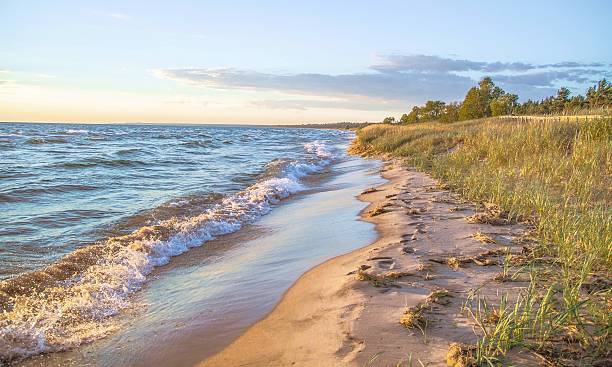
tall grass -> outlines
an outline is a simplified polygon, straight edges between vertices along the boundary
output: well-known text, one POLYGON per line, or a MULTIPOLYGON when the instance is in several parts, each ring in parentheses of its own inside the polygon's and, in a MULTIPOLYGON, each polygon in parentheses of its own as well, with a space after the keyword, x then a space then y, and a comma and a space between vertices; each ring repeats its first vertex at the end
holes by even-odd
POLYGON ((493 119, 474 120, 451 124, 427 123, 408 126, 372 125, 358 131, 352 150, 364 153, 384 153, 404 158, 408 164, 432 174, 468 199, 479 202, 492 202, 509 212, 512 218, 532 222, 538 242, 537 252, 550 259, 547 269, 536 269, 533 278, 534 292, 540 292, 539 298, 531 294, 518 302, 519 308, 514 314, 521 315, 521 328, 530 328, 520 335, 528 335, 533 347, 548 350, 552 355, 567 352, 551 349, 550 344, 568 336, 579 345, 583 355, 609 356, 612 307, 610 276, 612 259, 612 118, 606 117, 586 121, 493 119), (526 323, 523 310, 528 303, 532 318, 526 323))

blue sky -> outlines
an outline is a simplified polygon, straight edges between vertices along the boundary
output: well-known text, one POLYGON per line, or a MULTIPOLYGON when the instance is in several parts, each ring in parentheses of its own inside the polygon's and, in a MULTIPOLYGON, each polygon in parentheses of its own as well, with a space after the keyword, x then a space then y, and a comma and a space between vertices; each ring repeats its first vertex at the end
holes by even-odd
POLYGON ((503 2, 480 1, 310 1, 301 3, 274 1, 56 1, 0 0, 0 120, 21 121, 275 123, 354 121, 378 121, 388 114, 397 116, 428 99, 459 100, 477 79, 488 74, 506 90, 519 94, 523 99, 545 97, 563 85, 580 94, 595 80, 612 75, 612 29, 609 25, 612 1, 513 1, 503 2))

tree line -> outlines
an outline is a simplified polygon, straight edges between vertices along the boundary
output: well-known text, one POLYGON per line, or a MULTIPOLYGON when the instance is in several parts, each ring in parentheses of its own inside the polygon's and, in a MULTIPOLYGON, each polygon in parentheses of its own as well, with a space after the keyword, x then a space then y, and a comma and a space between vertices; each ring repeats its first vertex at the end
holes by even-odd
MULTIPOLYGON (((453 102, 447 103, 439 100, 427 101, 423 106, 414 106, 410 112, 402 115, 398 122, 403 124, 432 121, 450 122, 496 116, 509 115, 575 114, 580 111, 612 108, 612 85, 603 79, 588 89, 585 96, 581 95, 572 96, 568 88, 563 87, 558 90, 556 94, 538 101, 528 100, 522 103, 518 103, 518 95, 505 92, 502 88, 496 86, 490 77, 485 77, 477 85, 469 90, 462 102, 453 102)), ((383 123, 396 123, 395 117, 386 117, 383 123)))

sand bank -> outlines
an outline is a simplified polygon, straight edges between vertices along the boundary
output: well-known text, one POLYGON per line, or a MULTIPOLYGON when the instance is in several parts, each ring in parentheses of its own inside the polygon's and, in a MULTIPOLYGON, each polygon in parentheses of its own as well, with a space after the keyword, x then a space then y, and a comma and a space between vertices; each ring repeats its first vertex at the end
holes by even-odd
POLYGON ((389 180, 386 184, 361 194, 360 199, 372 203, 361 213, 362 219, 374 223, 379 234, 378 240, 366 247, 332 259, 308 271, 287 291, 281 301, 267 317, 257 323, 221 352, 202 362, 199 366, 388 366, 411 360, 418 365, 418 361, 429 366, 444 366, 449 345, 454 342, 475 343, 474 322, 459 310, 470 292, 479 289, 482 295, 497 298, 502 293, 513 293, 527 283, 518 281, 502 282, 494 280, 501 270, 497 253, 505 247, 511 252, 520 252, 522 248, 516 239, 526 229, 517 224, 500 226, 465 220, 477 212, 474 206, 461 201, 442 188, 426 174, 402 167, 395 162, 388 162, 382 170, 382 175, 389 180), (426 302, 427 306, 412 325, 409 319, 403 326, 399 321, 406 311, 417 309, 426 302), (427 297, 435 291, 443 291, 441 297, 427 297), (449 257, 459 260, 447 265, 449 257))
POLYGON ((367 204, 356 200, 355 196, 365 189, 384 182, 377 173, 381 162, 350 157, 335 164, 329 172, 312 176, 310 181, 304 183, 313 189, 285 201, 255 223, 231 234, 219 237, 174 258, 170 264, 156 269, 151 275, 151 281, 130 300, 137 307, 115 318, 118 328, 106 337, 62 353, 50 353, 28 359, 15 365, 32 367, 71 366, 138 367, 159 366, 162 360, 164 366, 192 366, 224 349, 256 322, 269 314, 285 293, 303 273, 326 260, 364 246, 378 238, 373 224, 354 220, 367 204))

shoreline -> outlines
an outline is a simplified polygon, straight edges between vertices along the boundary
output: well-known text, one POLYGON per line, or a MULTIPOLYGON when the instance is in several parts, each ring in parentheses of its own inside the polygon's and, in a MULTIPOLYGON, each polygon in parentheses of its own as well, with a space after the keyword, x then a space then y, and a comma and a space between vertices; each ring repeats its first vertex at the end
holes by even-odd
MULTIPOLYGON (((286 291, 279 302, 267 316, 253 325, 221 352, 201 362, 198 366, 367 366, 400 365, 408 360, 421 362, 431 366, 443 366, 450 344, 455 342, 473 344, 476 339, 471 321, 459 311, 463 300, 470 291, 489 285, 500 270, 499 266, 479 266, 477 261, 454 268, 445 264, 446 259, 456 257, 477 259, 486 258, 487 265, 496 265, 495 254, 503 248, 518 252, 521 247, 512 242, 526 230, 519 224, 497 227, 486 224, 470 224, 464 219, 478 212, 476 207, 462 201, 437 185, 436 181, 425 173, 401 167, 397 160, 383 163, 380 174, 388 182, 359 194, 358 199, 370 203, 360 214, 361 219, 373 223, 378 236, 375 242, 361 248, 328 260, 305 273, 286 291), (429 308, 419 314, 419 323, 401 325, 400 319, 411 310, 422 309, 426 303, 429 308), (473 238, 474 233, 489 233, 496 243, 489 243, 473 238), (441 297, 430 298, 437 292, 443 292, 441 297)), ((483 295, 495 298, 501 292, 515 294, 527 283, 519 280, 483 288, 483 295)), ((511 359, 519 365, 530 358, 519 353, 511 359)))
MULTIPOLYGON (((278 303, 269 314, 246 330, 240 337, 219 353, 201 362, 198 366, 276 366, 301 365, 342 366, 348 355, 341 359, 335 357, 336 351, 347 348, 344 336, 350 333, 351 325, 346 323, 355 319, 361 310, 359 306, 365 299, 355 292, 344 293, 352 279, 345 275, 354 269, 352 265, 384 239, 376 218, 368 218, 368 213, 377 203, 377 199, 362 193, 356 197, 361 201, 371 203, 359 213, 360 219, 376 224, 377 239, 366 246, 328 260, 312 268, 298 278, 290 288, 286 290, 278 303), (348 307, 337 303, 329 302, 330 298, 324 296, 350 300, 348 307), (325 276, 327 271, 333 271, 334 275, 330 277, 325 276), (297 338, 293 336, 298 328, 301 335, 297 338), (302 343, 303 338, 309 339, 312 343, 302 343), (334 322, 339 319, 344 324, 334 322), (324 354, 320 353, 323 348, 324 354)), ((389 181, 376 187, 381 193, 383 188, 390 190, 397 180, 383 174, 381 177, 389 181)))
POLYGON ((161 360, 170 365, 192 366, 222 350, 253 324, 267 315, 299 276, 314 266, 330 258, 366 245, 377 237, 372 224, 354 220, 367 204, 354 199, 360 192, 383 181, 378 174, 379 162, 350 157, 337 162, 332 169, 304 181, 311 189, 294 195, 288 200, 277 206, 251 226, 208 242, 206 246, 193 248, 186 256, 176 256, 171 263, 156 269, 151 275, 152 280, 130 300, 139 307, 113 319, 117 324, 116 331, 106 337, 63 352, 45 354, 14 363, 24 366, 77 366, 94 365, 117 366, 153 366, 161 360))

